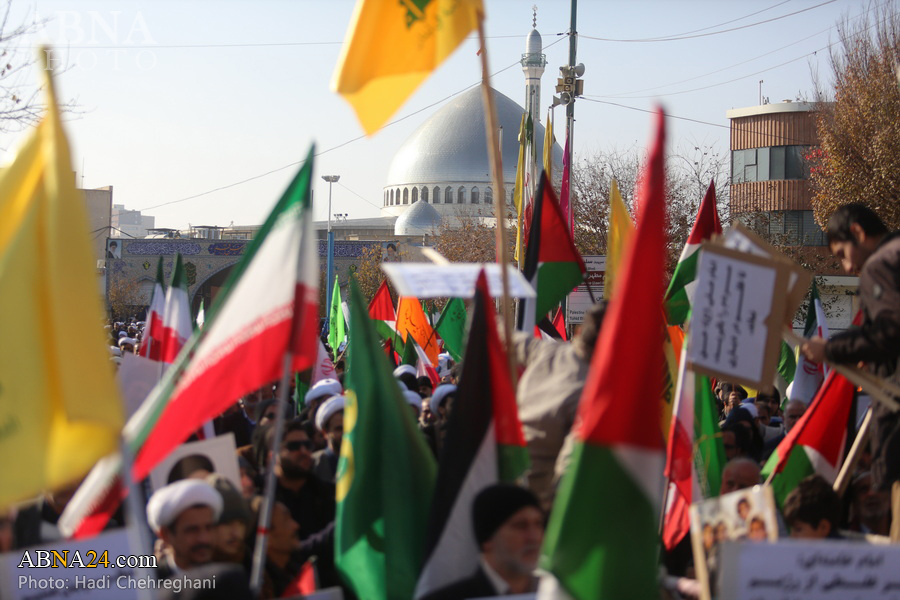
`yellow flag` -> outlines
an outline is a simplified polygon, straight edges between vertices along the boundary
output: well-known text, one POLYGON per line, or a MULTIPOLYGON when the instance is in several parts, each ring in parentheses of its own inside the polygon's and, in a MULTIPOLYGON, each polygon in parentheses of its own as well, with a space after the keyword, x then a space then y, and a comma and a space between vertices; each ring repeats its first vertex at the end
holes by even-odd
POLYGON ((457 47, 476 26, 483 13, 482 0, 358 0, 332 84, 332 89, 345 97, 354 109, 367 135, 371 135, 384 125, 414 91, 457 47))
POLYGON ((618 266, 627 244, 633 235, 634 225, 620 194, 616 181, 612 180, 611 184, 609 227, 607 241, 607 248, 606 269, 604 281, 604 299, 610 299, 615 285, 618 266))
POLYGON ((0 508, 75 481, 85 475, 98 459, 116 450, 123 421, 122 406, 103 336, 103 318, 84 198, 77 190, 68 147, 60 122, 46 49, 39 54, 46 80, 47 114, 21 147, 14 162, 0 174, 0 379, 0 508))
POLYGON ((431 361, 433 365, 437 365, 439 351, 436 334, 427 319, 418 299, 413 297, 402 297, 399 302, 397 313, 396 329, 405 341, 408 335, 412 335, 415 340, 431 361))
POLYGON ((524 181, 525 157, 526 136, 525 127, 526 112, 522 115, 518 140, 520 144, 517 162, 516 175, 514 185, 513 198, 517 216, 517 232, 514 260, 520 260, 520 248, 523 242, 522 238, 523 214, 522 209, 523 203, 524 181))
POLYGON ((547 174, 548 180, 553 183, 552 172, 552 159, 553 135, 553 121, 552 123, 553 114, 552 109, 548 109, 548 115, 545 130, 545 137, 543 145, 543 160, 544 170, 547 174))

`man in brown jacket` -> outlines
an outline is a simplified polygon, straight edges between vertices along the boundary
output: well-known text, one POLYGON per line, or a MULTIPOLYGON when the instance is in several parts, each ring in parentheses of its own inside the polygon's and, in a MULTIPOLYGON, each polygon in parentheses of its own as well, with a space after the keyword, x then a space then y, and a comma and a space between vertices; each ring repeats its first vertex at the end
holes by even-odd
MULTIPOLYGON (((831 251, 840 261, 845 272, 860 275, 859 296, 863 319, 861 326, 834 335, 828 340, 816 337, 805 343, 801 349, 807 358, 818 363, 826 359, 834 363, 855 365, 862 361, 878 376, 897 383, 900 376, 900 276, 900 232, 891 233, 874 211, 860 204, 848 204, 838 208, 830 218, 826 231, 831 251)), ((900 479, 900 416, 877 404, 873 408, 873 482, 876 488, 889 488, 892 482, 900 479)))

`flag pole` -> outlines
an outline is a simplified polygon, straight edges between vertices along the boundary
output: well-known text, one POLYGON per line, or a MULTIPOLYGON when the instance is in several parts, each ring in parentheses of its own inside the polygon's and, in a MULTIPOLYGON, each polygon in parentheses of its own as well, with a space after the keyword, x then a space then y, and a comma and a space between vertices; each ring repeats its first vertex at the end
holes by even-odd
POLYGON ((513 325, 509 289, 509 278, 507 267, 509 263, 506 239, 505 197, 502 174, 502 155, 499 143, 496 109, 492 92, 489 82, 490 77, 489 72, 483 14, 479 13, 477 18, 482 72, 482 92, 485 109, 485 121, 490 162, 495 190, 494 199, 494 208, 497 220, 496 249, 496 261, 500 264, 502 287, 502 307, 505 343, 510 370, 514 387, 517 381, 512 344, 513 325))
POLYGON ((277 401, 278 410, 276 414, 273 438, 266 477, 264 497, 257 527, 257 534, 253 552, 250 584, 254 597, 258 598, 262 589, 267 542, 273 507, 276 486, 275 465, 281 446, 285 419, 284 415, 287 404, 287 394, 293 359, 293 353, 290 345, 283 358, 282 374, 277 401))
MULTIPOLYGON (((139 489, 131 475, 133 460, 133 455, 128 443, 122 435, 119 439, 119 448, 121 459, 121 472, 122 482, 126 490, 125 503, 126 515, 130 523, 126 524, 130 548, 134 555, 153 554, 153 544, 147 536, 148 526, 146 514, 138 500, 139 489)), ((140 564, 135 569, 135 578, 143 580, 152 576, 151 570, 140 564)), ((137 593, 140 600, 153 600, 159 596, 151 590, 147 589, 137 593)))
POLYGON ((838 496, 843 496, 849 483, 851 474, 855 468, 859 460, 863 447, 867 444, 869 436, 870 424, 874 414, 871 405, 867 410, 858 432, 839 473, 836 478, 833 487, 838 496))

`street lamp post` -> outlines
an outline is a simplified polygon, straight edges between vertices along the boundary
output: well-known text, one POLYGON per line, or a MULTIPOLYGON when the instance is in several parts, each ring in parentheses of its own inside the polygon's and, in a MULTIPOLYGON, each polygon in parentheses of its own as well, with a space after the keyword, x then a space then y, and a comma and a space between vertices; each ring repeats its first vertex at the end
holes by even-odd
MULTIPOLYGON (((332 199, 332 185, 340 179, 340 175, 325 175, 321 178, 329 183, 328 209, 327 222, 327 260, 326 271, 327 275, 326 292, 326 308, 325 331, 327 335, 330 325, 328 315, 331 308, 332 298, 332 293, 334 282, 334 234, 331 227, 332 199)), ((336 353, 336 348, 332 350, 336 353)))

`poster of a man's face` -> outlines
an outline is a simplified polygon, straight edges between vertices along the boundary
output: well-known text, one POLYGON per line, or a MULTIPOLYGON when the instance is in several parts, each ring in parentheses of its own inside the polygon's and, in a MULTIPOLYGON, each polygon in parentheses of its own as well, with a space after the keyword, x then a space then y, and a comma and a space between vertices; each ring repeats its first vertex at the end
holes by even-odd
POLYGON ((384 245, 383 258, 383 262, 401 262, 401 255, 396 243, 392 242, 389 242, 384 245))
POLYGON ((121 249, 118 241, 114 240, 108 240, 107 249, 107 259, 121 259, 121 249))

